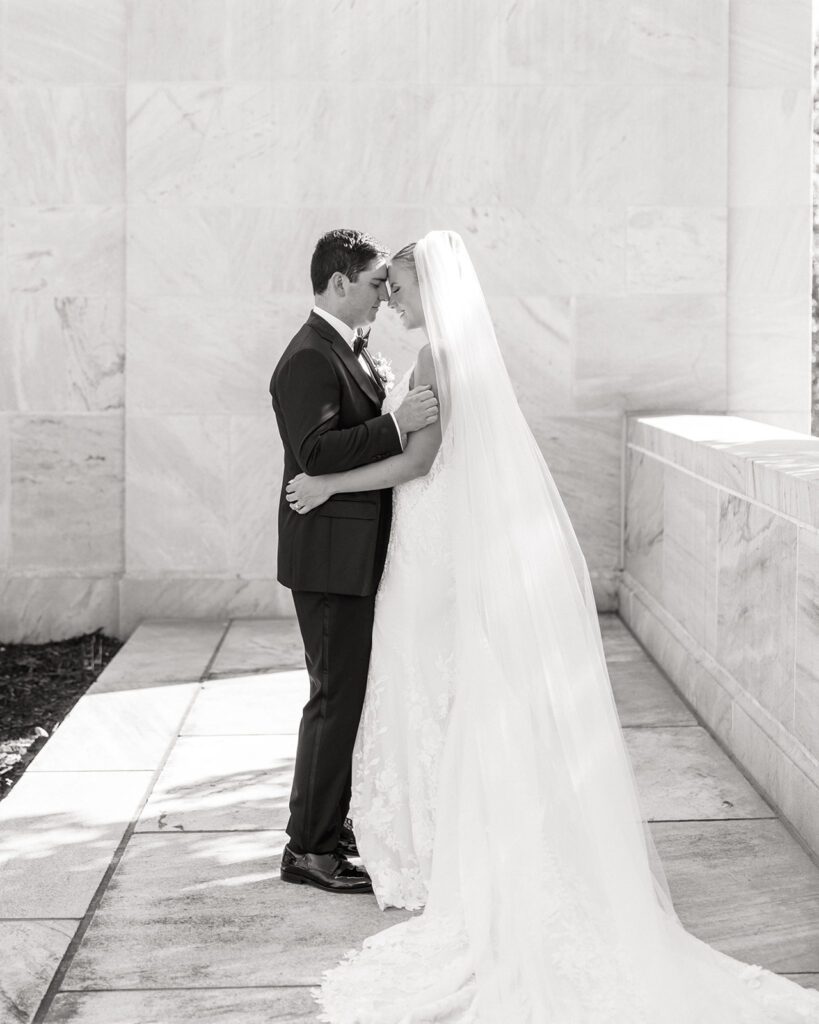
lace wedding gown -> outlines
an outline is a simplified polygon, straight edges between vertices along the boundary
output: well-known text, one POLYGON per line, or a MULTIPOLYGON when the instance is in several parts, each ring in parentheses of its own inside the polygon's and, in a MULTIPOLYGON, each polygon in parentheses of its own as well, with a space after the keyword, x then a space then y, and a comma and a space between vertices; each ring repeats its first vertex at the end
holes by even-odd
MULTIPOLYGON (((665 875, 644 816, 611 689, 588 568, 554 481, 516 401, 479 283, 461 238, 452 232, 431 232, 414 247, 419 284, 439 389, 443 440, 430 477, 396 488, 389 556, 376 603, 372 666, 354 767, 354 815, 357 837, 380 903, 416 904, 426 898, 423 913, 374 935, 326 974, 319 993, 323 1021, 338 1024, 819 1024, 819 993, 722 953, 686 931, 675 913, 665 875)), ((409 385, 405 378, 389 398, 392 407, 409 385)))
MULTIPOLYGON (((351 812, 360 854, 372 877, 375 895, 381 908, 392 906, 419 910, 426 901, 433 843, 436 783, 446 721, 452 698, 451 633, 452 567, 444 532, 445 485, 440 450, 427 475, 394 488, 392 527, 383 577, 377 594, 372 652, 365 701, 353 756, 351 812)), ((383 404, 384 413, 397 409, 410 387, 411 369, 394 387, 383 404)))

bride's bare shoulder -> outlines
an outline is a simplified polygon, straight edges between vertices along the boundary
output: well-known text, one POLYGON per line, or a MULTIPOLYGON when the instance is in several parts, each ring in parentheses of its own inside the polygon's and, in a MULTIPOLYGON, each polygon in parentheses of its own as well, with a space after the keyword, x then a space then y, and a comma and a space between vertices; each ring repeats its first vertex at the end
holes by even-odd
POLYGON ((418 353, 413 374, 412 386, 415 387, 423 385, 430 385, 437 396, 437 380, 433 358, 430 344, 426 344, 418 353))

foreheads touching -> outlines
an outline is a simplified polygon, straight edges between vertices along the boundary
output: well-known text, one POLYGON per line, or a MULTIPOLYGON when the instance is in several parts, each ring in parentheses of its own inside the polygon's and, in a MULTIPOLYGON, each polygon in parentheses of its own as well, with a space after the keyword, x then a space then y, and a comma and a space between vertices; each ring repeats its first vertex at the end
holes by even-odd
POLYGON ((407 330, 425 326, 425 319, 421 297, 414 252, 416 243, 410 243, 395 254, 390 262, 389 269, 390 306, 399 316, 407 330))

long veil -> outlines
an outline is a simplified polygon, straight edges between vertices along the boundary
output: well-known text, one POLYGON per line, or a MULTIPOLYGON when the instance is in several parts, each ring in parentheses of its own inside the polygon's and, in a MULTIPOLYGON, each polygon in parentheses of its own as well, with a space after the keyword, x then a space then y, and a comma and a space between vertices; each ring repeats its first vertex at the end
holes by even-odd
POLYGON ((459 235, 435 230, 416 243, 414 256, 438 382, 443 426, 442 470, 448 474, 449 528, 455 574, 454 696, 441 763, 429 899, 422 916, 377 934, 326 975, 319 998, 332 1024, 741 1024, 793 1024, 819 1020, 819 994, 722 954, 685 932, 673 908, 667 881, 644 816, 611 690, 587 564, 556 486, 517 403, 477 276, 459 235))

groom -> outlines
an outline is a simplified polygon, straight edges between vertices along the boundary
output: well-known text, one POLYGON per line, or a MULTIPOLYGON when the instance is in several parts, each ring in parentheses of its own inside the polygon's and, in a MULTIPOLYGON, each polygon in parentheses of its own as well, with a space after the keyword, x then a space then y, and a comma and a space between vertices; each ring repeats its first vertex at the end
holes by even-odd
POLYGON ((300 725, 287 831, 290 839, 282 854, 281 879, 334 892, 372 892, 367 872, 346 858, 356 852, 354 834, 344 824, 350 801, 352 753, 363 704, 371 649, 375 594, 384 566, 392 509, 390 489, 337 495, 304 516, 292 510, 286 499, 286 483, 301 471, 315 476, 352 469, 402 452, 402 437, 437 420, 437 403, 429 387, 413 389, 395 413, 380 414, 385 391, 366 349, 366 336, 382 302, 387 301, 387 249, 370 236, 354 230, 334 230, 319 239, 310 264, 315 307, 284 352, 273 373, 269 388, 284 449, 284 472, 279 504, 278 581, 291 590, 304 645, 311 692, 300 725))

